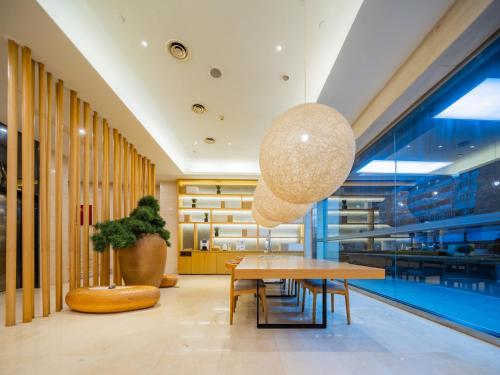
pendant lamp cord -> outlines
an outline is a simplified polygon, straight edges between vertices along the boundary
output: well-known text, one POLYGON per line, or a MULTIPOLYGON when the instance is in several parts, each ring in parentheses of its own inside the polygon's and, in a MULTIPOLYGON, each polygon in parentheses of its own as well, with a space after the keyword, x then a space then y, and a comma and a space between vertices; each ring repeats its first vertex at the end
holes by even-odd
POLYGON ((306 15, 307 6, 306 1, 308 0, 303 0, 304 4, 304 12, 303 10, 304 19, 304 60, 304 104, 307 103, 307 26, 306 28, 307 22, 307 13, 306 15))

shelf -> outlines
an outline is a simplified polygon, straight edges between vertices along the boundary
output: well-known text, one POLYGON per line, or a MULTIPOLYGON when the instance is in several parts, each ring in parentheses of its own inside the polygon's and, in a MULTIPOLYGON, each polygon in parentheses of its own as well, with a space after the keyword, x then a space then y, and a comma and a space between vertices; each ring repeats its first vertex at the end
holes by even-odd
POLYGON ((194 199, 203 198, 217 198, 222 200, 223 199, 232 199, 236 200, 238 199, 240 200, 244 198, 252 198, 253 201, 253 194, 214 194, 206 193, 202 194, 188 193, 183 193, 178 195, 180 200, 181 199, 189 199, 196 198, 194 199))

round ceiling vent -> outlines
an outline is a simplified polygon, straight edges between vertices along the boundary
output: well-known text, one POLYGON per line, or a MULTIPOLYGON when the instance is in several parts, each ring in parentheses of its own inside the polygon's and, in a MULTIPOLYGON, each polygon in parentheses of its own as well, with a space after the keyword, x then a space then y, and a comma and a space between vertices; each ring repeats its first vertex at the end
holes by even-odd
POLYGON ((203 114, 207 111, 205 107, 205 106, 201 105, 203 104, 196 103, 192 105, 192 111, 197 114, 203 114))
POLYGON ((187 61, 190 57, 190 53, 187 47, 181 42, 177 40, 171 40, 166 43, 166 48, 168 52, 169 52, 171 56, 180 61, 187 61))
POLYGON ((213 78, 217 79, 222 77, 222 73, 221 69, 220 69, 216 67, 212 67, 209 72, 210 76, 213 78))
POLYGON ((214 144, 216 142, 215 138, 210 137, 206 137, 204 141, 206 142, 204 143, 210 144, 214 144))

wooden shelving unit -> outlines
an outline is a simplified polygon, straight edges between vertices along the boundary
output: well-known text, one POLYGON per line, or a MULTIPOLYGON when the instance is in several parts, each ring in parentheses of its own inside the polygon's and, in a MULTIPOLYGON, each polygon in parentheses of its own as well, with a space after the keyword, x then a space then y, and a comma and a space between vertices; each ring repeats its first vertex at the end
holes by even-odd
MULTIPOLYGON (((177 184, 178 200, 178 237, 179 261, 178 266, 180 274, 224 274, 228 273, 224 265, 226 261, 238 255, 247 254, 258 254, 264 251, 265 242, 268 230, 259 226, 253 219, 251 213, 253 194, 256 184, 256 180, 178 180, 177 184), (208 241, 207 250, 202 250, 200 244, 202 239, 208 241)), ((304 225, 302 221, 297 223, 283 224, 271 230, 271 242, 273 252, 300 255, 304 255, 304 225)))

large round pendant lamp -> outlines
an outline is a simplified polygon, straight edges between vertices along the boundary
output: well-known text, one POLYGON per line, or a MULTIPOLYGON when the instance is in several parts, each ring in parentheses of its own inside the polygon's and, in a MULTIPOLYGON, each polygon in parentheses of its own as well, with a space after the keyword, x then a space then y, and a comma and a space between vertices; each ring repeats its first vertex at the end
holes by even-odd
POLYGON ((271 228, 275 227, 281 223, 265 219, 256 209, 254 204, 252 210, 252 216, 258 225, 259 225, 266 228, 271 228))
MULTIPOLYGON (((262 178, 277 197, 290 203, 301 204, 313 203, 329 196, 339 188, 348 176, 353 164, 355 152, 355 138, 349 122, 336 110, 323 104, 309 103, 293 107, 275 119, 265 135, 260 147, 259 159, 262 178)), ((259 210, 264 215, 266 214, 259 210)))
POLYGON ((254 202, 253 204, 260 215, 266 219, 274 222, 287 223, 295 221, 305 215, 310 206, 307 204, 295 204, 284 201, 274 195, 261 177, 257 184, 254 195, 254 202))

